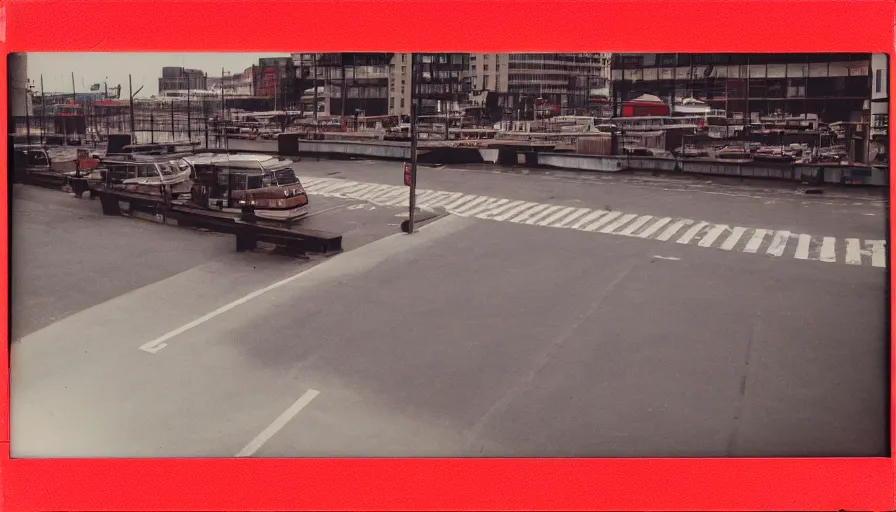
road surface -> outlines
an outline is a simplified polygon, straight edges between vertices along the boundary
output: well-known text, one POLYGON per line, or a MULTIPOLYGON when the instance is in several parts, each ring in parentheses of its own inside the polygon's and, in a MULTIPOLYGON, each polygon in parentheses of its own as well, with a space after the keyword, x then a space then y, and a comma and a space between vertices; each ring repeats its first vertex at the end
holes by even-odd
POLYGON ((97 206, 50 191, 16 191, 13 250, 29 263, 14 283, 14 315, 23 317, 12 352, 12 456, 166 457, 171 456, 870 456, 887 454, 887 382, 885 202, 872 194, 841 193, 812 196, 747 184, 646 177, 589 177, 570 173, 502 172, 490 167, 420 169, 421 203, 451 212, 410 236, 397 232, 406 195, 399 163, 304 160, 296 165, 316 204, 346 205, 317 218, 321 228, 346 227, 346 253, 327 259, 293 260, 265 253, 236 254, 228 238, 129 219, 111 219, 96 215, 97 206))

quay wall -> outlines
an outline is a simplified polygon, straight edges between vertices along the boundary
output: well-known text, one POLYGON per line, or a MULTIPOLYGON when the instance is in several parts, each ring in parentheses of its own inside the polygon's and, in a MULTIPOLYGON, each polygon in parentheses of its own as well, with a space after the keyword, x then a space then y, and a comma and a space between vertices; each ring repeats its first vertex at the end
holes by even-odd
MULTIPOLYGON (((487 148, 455 147, 420 143, 418 161, 427 164, 456 164, 497 163, 504 165, 521 165, 590 172, 652 171, 658 172, 787 180, 834 184, 842 183, 843 179, 873 186, 888 186, 889 171, 887 167, 842 166, 837 165, 773 163, 744 160, 681 159, 660 157, 588 155, 566 152, 534 150, 530 148, 513 149, 509 147, 487 148)), ((283 156, 314 155, 335 158, 359 158, 410 161, 410 143, 403 142, 361 141, 314 141, 282 136, 277 142, 264 144, 267 148, 274 149, 283 156)), ((235 144, 231 142, 231 148, 251 151, 255 143, 235 144)))

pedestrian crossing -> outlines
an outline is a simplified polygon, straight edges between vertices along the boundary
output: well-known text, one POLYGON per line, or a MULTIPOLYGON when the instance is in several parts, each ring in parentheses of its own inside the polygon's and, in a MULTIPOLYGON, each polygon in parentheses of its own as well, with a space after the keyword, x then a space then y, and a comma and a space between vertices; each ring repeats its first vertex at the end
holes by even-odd
MULTIPOLYGON (((499 198, 452 192, 418 189, 417 204, 421 207, 439 207, 455 215, 480 219, 537 226, 570 229, 586 232, 630 237, 726 251, 765 255, 769 257, 887 268, 886 241, 818 236, 787 231, 727 225, 682 218, 664 217, 499 198)), ((386 206, 408 206, 408 187, 360 182, 329 178, 307 178, 302 181, 309 194, 331 197, 363 200, 386 206)))

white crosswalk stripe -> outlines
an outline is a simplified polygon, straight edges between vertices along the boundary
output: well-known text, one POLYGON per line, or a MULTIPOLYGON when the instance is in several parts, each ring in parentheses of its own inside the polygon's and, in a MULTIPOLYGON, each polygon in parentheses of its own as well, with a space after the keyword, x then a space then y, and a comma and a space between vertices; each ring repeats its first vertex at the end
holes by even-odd
MULTIPOLYGON (((417 204, 422 207, 440 207, 453 214, 480 219, 628 237, 735 252, 798 260, 886 268, 888 264, 887 246, 885 240, 868 240, 853 238, 822 237, 788 231, 717 224, 707 221, 648 215, 494 197, 445 191, 418 189, 417 204)), ((384 206, 408 206, 408 187, 358 182, 334 178, 310 178, 302 181, 309 194, 367 201, 384 206)))

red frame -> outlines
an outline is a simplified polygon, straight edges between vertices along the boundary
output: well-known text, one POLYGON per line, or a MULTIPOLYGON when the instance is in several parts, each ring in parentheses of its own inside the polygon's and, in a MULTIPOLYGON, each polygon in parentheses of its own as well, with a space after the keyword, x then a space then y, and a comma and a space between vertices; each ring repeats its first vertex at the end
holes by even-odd
MULTIPOLYGON (((896 508, 894 458, 890 458, 794 459, 605 459, 275 460, 253 459, 193 460, 9 460, 8 374, 0 391, 0 475, 4 510, 225 510, 248 509, 509 510, 556 509, 669 510, 886 510, 896 508)), ((294 3, 277 0, 157 1, 11 0, 0 7, 0 42, 6 51, 343 51, 349 49, 372 51, 542 51, 777 52, 884 52, 893 55, 896 3, 884 1, 754 1, 737 3, 717 0, 640 1, 612 0, 597 2, 534 0, 401 0, 306 0, 294 3), (209 16, 210 8, 229 12, 225 31, 218 16, 209 16), (426 23, 394 23, 413 18, 426 23), (301 20, 333 20, 325 23, 305 23, 301 20), (696 37, 681 37, 691 28, 696 37), (704 23, 694 24, 694 11, 704 23)), ((0 245, 8 246, 7 223, 3 223, 0 245)), ((8 216, 8 203, 0 202, 0 216, 8 216)), ((896 419, 891 408, 891 443, 896 419)), ((9 297, 7 279, 0 297, 9 297)), ((6 73, 6 59, 1 59, 0 72, 6 73)), ((891 398, 896 395, 891 376, 891 398)))

